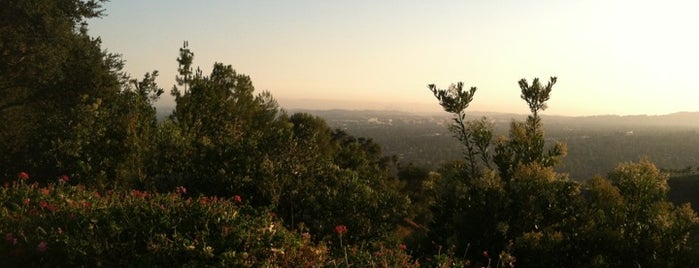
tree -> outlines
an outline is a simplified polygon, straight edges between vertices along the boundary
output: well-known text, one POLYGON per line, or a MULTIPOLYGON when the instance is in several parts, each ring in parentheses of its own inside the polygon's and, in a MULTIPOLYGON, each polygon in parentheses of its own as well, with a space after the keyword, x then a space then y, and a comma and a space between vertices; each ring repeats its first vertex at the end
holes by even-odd
POLYGON ((54 178, 59 175, 69 174, 81 178, 104 176, 114 179, 115 169, 128 150, 121 146, 125 134, 119 127, 108 124, 128 114, 114 106, 119 102, 126 104, 127 99, 123 93, 128 86, 129 77, 122 72, 123 62, 118 55, 110 54, 102 50, 100 39, 88 36, 86 19, 102 16, 101 1, 11 1, 3 2, 0 30, 0 51, 8 57, 0 65, 0 122, 5 126, 18 126, 0 130, 0 148, 4 153, 0 159, 2 168, 0 172, 8 178, 20 171, 30 172, 37 178, 54 178))
POLYGON ((697 214, 687 205, 675 206, 667 200, 667 175, 662 173, 646 158, 638 162, 621 163, 606 178, 596 177, 583 184, 582 200, 575 216, 566 219, 572 227, 564 234, 569 242, 562 241, 561 245, 567 244, 568 250, 560 259, 567 258, 567 266, 608 267, 626 266, 630 265, 644 267, 680 267, 697 265, 688 261, 693 253, 689 243, 698 222, 697 214))
POLYGON ((528 105, 531 113, 527 118, 526 123, 512 121, 511 125, 509 138, 499 138, 495 145, 495 155, 493 160, 497 165, 502 177, 506 179, 510 178, 512 174, 518 165, 525 164, 538 163, 546 167, 551 167, 560 162, 566 153, 566 148, 564 144, 560 143, 555 143, 549 150, 544 151, 545 144, 544 133, 541 120, 539 113, 547 108, 546 101, 550 100, 550 94, 553 86, 557 82, 557 77, 551 77, 549 83, 544 87, 536 77, 530 86, 525 79, 520 79, 519 84, 521 91, 521 97, 528 105))
POLYGON ((480 154, 482 162, 485 166, 490 167, 489 153, 488 148, 492 138, 492 131, 485 120, 480 121, 467 121, 465 109, 466 110, 470 104, 477 89, 476 87, 471 87, 469 91, 464 90, 464 85, 462 81, 455 85, 453 84, 447 89, 439 89, 433 84, 427 85, 437 99, 445 111, 453 114, 453 124, 449 125, 449 129, 454 135, 465 147, 465 158, 467 162, 467 173, 473 178, 479 176, 480 168, 477 163, 479 160, 478 155, 480 154))
POLYGON ((465 148, 465 160, 441 169, 442 177, 438 183, 434 209, 436 226, 432 226, 434 235, 440 238, 438 242, 455 246, 455 252, 472 248, 479 252, 483 250, 498 252, 505 250, 509 240, 516 239, 529 232, 537 232, 546 228, 555 231, 560 220, 571 213, 571 205, 578 189, 575 183, 569 182, 566 176, 555 173, 551 167, 565 154, 565 147, 559 143, 544 153, 544 135, 539 112, 545 109, 556 78, 552 77, 550 83, 543 87, 537 78, 531 86, 523 79, 519 81, 522 98, 530 108, 531 114, 524 123, 512 122, 509 137, 500 137, 493 142, 492 126, 485 117, 479 120, 466 120, 466 110, 477 88, 465 91, 461 82, 445 90, 428 85, 444 110, 454 115, 453 123, 449 127, 465 148), (491 163, 497 165, 497 170, 493 169, 491 163))
POLYGON ((162 129, 159 137, 167 140, 157 141, 161 149, 151 170, 154 181, 153 185, 163 190, 168 190, 180 185, 186 185, 196 192, 211 195, 222 195, 247 194, 252 202, 269 203, 267 191, 276 189, 276 186, 270 188, 272 181, 262 181, 269 177, 262 174, 276 173, 276 159, 286 147, 283 136, 291 130, 276 102, 268 92, 263 92, 254 96, 254 87, 249 76, 237 73, 230 65, 215 63, 209 75, 204 75, 201 70, 191 71, 194 54, 185 42, 184 47, 180 49, 178 85, 183 86, 183 91, 176 86, 171 90, 177 104, 171 117, 172 122, 162 129))

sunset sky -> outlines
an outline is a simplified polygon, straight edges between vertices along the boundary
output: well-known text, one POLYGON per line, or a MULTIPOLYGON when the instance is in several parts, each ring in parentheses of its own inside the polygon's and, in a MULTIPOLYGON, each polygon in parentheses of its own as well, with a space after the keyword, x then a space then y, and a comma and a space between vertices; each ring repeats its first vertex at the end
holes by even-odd
MULTIPOLYGON (((380 108, 421 111, 440 108, 425 85, 435 82, 441 89, 459 81, 478 88, 471 110, 476 111, 527 113, 516 82, 520 79, 558 77, 546 115, 664 114, 682 111, 699 111, 699 2, 671 0, 661 1, 507 1, 412 1, 376 0, 336 1, 275 1, 267 0, 233 1, 113 0, 105 5, 107 17, 90 21, 90 35, 101 36, 105 50, 124 55, 127 71, 138 78, 150 70, 160 70, 159 85, 169 92, 175 82, 178 50, 186 39, 195 55, 195 64, 208 74, 214 62, 230 64, 239 72, 250 75, 257 90, 268 90, 287 108, 306 107, 368 109, 380 108)), ((171 96, 165 96, 158 106, 174 106, 171 96)))

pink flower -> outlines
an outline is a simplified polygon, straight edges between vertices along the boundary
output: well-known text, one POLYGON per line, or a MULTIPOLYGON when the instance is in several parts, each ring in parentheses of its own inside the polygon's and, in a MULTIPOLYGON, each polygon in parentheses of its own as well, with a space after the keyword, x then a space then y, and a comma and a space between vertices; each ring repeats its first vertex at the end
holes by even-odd
POLYGON ((399 247, 401 250, 407 250, 407 246, 404 244, 400 244, 399 247))
POLYGON ((184 186, 178 186, 177 188, 176 186, 176 191, 177 193, 186 194, 187 190, 184 186))
POLYGON ((54 212, 57 208, 57 206, 56 205, 52 205, 47 202, 41 201, 39 204, 40 207, 48 210, 52 212, 54 212))
POLYGON ((57 234, 61 235, 63 233, 62 228, 58 227, 57 230, 57 234))
POLYGON ((39 190, 41 191, 40 192, 44 195, 49 195, 50 191, 48 188, 43 188, 39 190))
POLYGON ((306 232, 305 232, 301 234, 302 238, 309 240, 310 240, 311 236, 310 233, 306 232))
POLYGON ((45 252, 47 250, 48 246, 48 245, 45 241, 41 241, 37 246, 37 251, 41 252, 45 252))
POLYGON ((144 191, 143 192, 138 190, 133 190, 132 193, 134 196, 141 198, 145 198, 150 196, 150 194, 148 192, 144 191))
POLYGON ((483 251, 482 254, 484 257, 490 259, 490 257, 488 251, 483 251))
POLYGON ((338 225, 336 226, 335 227, 335 232, 341 235, 347 232, 347 227, 344 225, 338 225))
POLYGON ((20 179, 25 180, 29 179, 29 177, 28 173, 24 172, 20 172, 18 176, 20 179))
POLYGON ((28 198, 24 198, 23 200, 23 204, 26 206, 27 204, 28 206, 31 200, 28 198))
POLYGON ((64 182, 68 182, 70 181, 69 176, 65 175, 63 175, 59 177, 60 181, 64 182))
POLYGON ((235 201, 239 203, 242 203, 242 197, 240 195, 236 195, 233 197, 234 201, 235 201))
POLYGON ((13 233, 7 233, 5 236, 5 240, 12 243, 12 245, 16 245, 18 243, 17 238, 16 239, 13 235, 13 233))

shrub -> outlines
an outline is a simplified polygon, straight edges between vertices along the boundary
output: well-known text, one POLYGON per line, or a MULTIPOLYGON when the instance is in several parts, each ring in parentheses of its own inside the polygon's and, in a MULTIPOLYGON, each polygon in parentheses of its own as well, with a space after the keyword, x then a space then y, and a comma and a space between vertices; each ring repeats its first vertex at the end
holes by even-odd
POLYGON ((179 186, 175 192, 162 194, 135 190, 97 192, 80 185, 75 186, 62 182, 43 185, 17 180, 0 188, 0 232, 4 239, 0 243, 0 267, 73 265, 99 266, 261 266, 286 266, 290 263, 315 265, 324 263, 328 260, 327 248, 323 245, 315 246, 307 239, 285 229, 273 214, 247 206, 240 195, 230 199, 200 196, 196 197, 188 196, 186 188, 179 186))

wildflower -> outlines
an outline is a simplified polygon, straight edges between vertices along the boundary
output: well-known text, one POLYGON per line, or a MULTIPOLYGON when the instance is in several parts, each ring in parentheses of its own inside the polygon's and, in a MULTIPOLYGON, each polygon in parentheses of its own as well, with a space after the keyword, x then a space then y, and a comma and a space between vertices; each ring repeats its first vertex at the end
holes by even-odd
POLYGON ((144 191, 143 192, 138 190, 133 190, 132 193, 134 196, 141 198, 145 198, 150 196, 150 194, 148 192, 144 191))
POLYGON ((335 232, 341 235, 347 232, 347 227, 344 225, 338 225, 336 226, 335 227, 335 232))
POLYGON ((50 191, 48 188, 43 188, 39 191, 44 195, 49 195, 50 191))
POLYGON ((486 250, 487 251, 483 251, 482 254, 484 257, 490 259, 490 257, 488 251, 486 250))
POLYGON ((46 209, 52 212, 54 212, 57 208, 57 206, 55 205, 50 204, 47 202, 43 201, 39 203, 39 206, 44 209, 46 209))
POLYGON ((303 234, 301 235, 303 239, 310 240, 311 236, 310 233, 306 232, 303 232, 305 233, 301 233, 303 234))
POLYGON ((199 202, 202 206, 203 205, 207 204, 207 198, 205 197, 200 197, 199 202))
POLYGON ((29 178, 29 177, 28 173, 24 172, 20 172, 19 175, 18 175, 20 179, 24 180, 28 180, 29 178))
POLYGON ((405 251, 406 249, 407 251, 407 246, 404 244, 400 244, 399 247, 400 249, 405 251))
POLYGON ((177 188, 176 186, 176 191, 177 193, 186 194, 187 190, 184 186, 178 186, 177 188))
POLYGON ((236 195, 233 197, 234 201, 235 201, 239 203, 242 203, 242 197, 240 195, 236 195))
POLYGON ((57 234, 61 235, 63 233, 62 228, 58 227, 57 230, 57 234))
POLYGON ((26 207, 26 205, 30 205, 29 204, 31 200, 32 199, 26 198, 23 199, 23 203, 26 207))
POLYGON ((70 181, 69 176, 65 175, 63 175, 59 177, 59 180, 62 182, 68 182, 70 181))
POLYGON ((41 241, 37 246, 37 251, 41 252, 45 252, 47 250, 48 246, 47 242, 43 241, 41 241))

